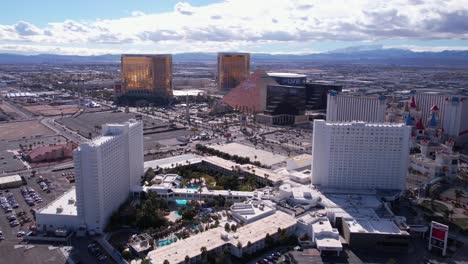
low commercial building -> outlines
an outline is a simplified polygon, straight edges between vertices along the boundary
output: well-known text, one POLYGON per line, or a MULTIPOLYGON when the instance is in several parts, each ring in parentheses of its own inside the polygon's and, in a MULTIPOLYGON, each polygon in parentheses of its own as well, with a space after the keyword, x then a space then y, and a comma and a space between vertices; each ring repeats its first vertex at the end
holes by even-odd
POLYGON ((312 228, 312 240, 315 244, 317 249, 319 250, 321 254, 324 252, 335 252, 339 255, 343 248, 342 244, 340 241, 340 237, 339 233, 337 229, 332 227, 329 221, 325 216, 321 218, 316 218, 314 222, 311 224, 312 228))
POLYGON ((73 156, 73 149, 76 148, 76 144, 70 142, 65 144, 55 145, 43 146, 37 147, 29 151, 25 155, 25 159, 30 162, 46 162, 59 160, 63 159, 72 158, 73 156))
POLYGON ((21 186, 23 183, 22 179, 20 175, 13 175, 9 176, 6 176, 0 177, 0 189, 14 188, 17 187, 21 186))
POLYGON ((374 210, 375 209, 362 207, 348 208, 335 208, 327 209, 327 217, 341 233, 351 248, 360 249, 391 250, 398 250, 405 249, 408 247, 410 236, 406 230, 402 230, 396 222, 394 218, 380 218, 374 210))
POLYGON ((403 249, 408 248, 410 237, 409 232, 400 230, 396 224, 391 219, 350 219, 342 222, 343 234, 350 247, 355 248, 364 248, 369 249, 373 248, 378 249, 403 249))
POLYGON ((295 156, 287 159, 286 162, 286 167, 288 171, 303 169, 308 167, 309 168, 310 168, 312 161, 312 156, 307 154, 303 154, 301 155, 295 156))
POLYGON ((59 229, 70 231, 75 231, 79 229, 81 222, 77 212, 76 195, 76 191, 74 187, 61 196, 43 208, 39 210, 36 214, 36 222, 38 231, 50 232, 54 232, 59 229))
POLYGON ((287 181, 288 177, 284 175, 276 173, 270 170, 259 167, 254 165, 249 164, 239 165, 239 169, 243 175, 247 175, 255 177, 257 182, 267 185, 280 186, 286 179, 287 181))
POLYGON ((258 200, 250 200, 245 202, 237 203, 233 204, 230 209, 233 216, 239 223, 249 224, 269 215, 274 214, 276 210, 273 208, 258 200))
POLYGON ((189 259, 189 263, 202 263, 201 248, 206 248, 207 252, 221 253, 227 246, 233 256, 240 257, 247 253, 251 254, 265 247, 265 240, 267 233, 274 239, 279 239, 278 230, 280 229, 288 234, 292 234, 295 230, 297 222, 295 218, 285 213, 277 211, 273 214, 265 217, 252 223, 239 227, 236 232, 228 233, 221 227, 214 228, 198 234, 163 247, 159 247, 148 253, 148 258, 151 264, 163 264, 166 260, 170 263, 185 263, 186 255, 189 259))
POLYGON ((143 256, 147 253, 153 249, 152 241, 153 241, 152 237, 149 234, 145 233, 141 233, 143 234, 136 235, 136 234, 131 237, 129 242, 128 245, 131 252, 138 256, 143 256))

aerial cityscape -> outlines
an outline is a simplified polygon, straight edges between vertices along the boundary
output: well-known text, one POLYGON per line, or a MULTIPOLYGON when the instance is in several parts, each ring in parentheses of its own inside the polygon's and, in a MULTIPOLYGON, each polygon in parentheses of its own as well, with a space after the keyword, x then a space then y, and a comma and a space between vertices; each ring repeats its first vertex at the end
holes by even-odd
POLYGON ((0 18, 0 226, 0 263, 98 263, 143 264, 206 263, 260 264, 285 263, 468 263, 468 3, 464 1, 355 1, 260 0, 136 1, 82 1, 73 4, 58 0, 34 1, 0 3, 7 14, 0 18))

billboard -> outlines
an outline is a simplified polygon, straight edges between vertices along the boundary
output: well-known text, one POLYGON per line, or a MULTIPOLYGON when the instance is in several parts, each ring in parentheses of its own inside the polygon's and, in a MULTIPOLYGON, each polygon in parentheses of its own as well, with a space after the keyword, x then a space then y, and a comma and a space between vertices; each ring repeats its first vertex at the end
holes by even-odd
POLYGON ((434 221, 432 221, 431 224, 429 242, 429 247, 428 245, 429 250, 431 250, 433 246, 442 250, 442 255, 444 256, 446 255, 446 251, 448 235, 448 226, 434 221))

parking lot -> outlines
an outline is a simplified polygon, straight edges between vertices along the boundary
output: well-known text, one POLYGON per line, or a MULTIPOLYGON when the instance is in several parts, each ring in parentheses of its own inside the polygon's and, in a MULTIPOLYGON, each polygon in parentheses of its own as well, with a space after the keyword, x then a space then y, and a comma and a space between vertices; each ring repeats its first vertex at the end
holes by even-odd
POLYGON ((66 138, 62 136, 43 136, 41 137, 37 137, 21 139, 13 140, 0 140, 0 172, 11 172, 18 171, 22 170, 26 168, 22 162, 15 156, 12 150, 18 150, 20 147, 20 145, 31 147, 46 146, 50 144, 58 144, 66 142, 66 138))
POLYGON ((69 173, 72 171, 70 170, 56 172, 42 173, 37 174, 34 178, 30 178, 30 175, 24 174, 27 184, 17 188, 1 190, 1 197, 3 196, 9 203, 11 208, 7 209, 2 207, 0 211, 0 231, 2 231, 5 241, 17 241, 22 237, 16 237, 20 234, 25 235, 29 230, 29 226, 33 224, 33 220, 34 218, 31 209, 38 210, 49 203, 69 189, 73 184, 68 181, 65 176, 62 176, 63 173, 69 173), (38 182, 42 178, 42 182, 49 182, 45 184, 49 187, 44 192, 38 182), (24 196, 25 193, 32 199, 33 203, 28 204, 27 200, 24 196), (17 221, 18 223, 13 224, 12 221, 17 221))
POLYGON ((69 253, 69 257, 76 263, 81 263, 85 264, 89 263, 112 264, 116 262, 109 256, 103 248, 91 237, 73 237, 71 243, 72 247, 69 253))
MULTIPOLYGON (((136 114, 132 113, 116 112, 108 112, 104 112, 86 113, 80 115, 76 117, 66 117, 58 119, 57 118, 57 122, 78 133, 85 137, 89 137, 89 133, 93 137, 100 135, 101 131, 100 126, 107 123, 121 123, 136 118, 136 114)), ((147 121, 145 117, 144 124, 150 126, 157 125, 159 124, 156 120, 147 121)))

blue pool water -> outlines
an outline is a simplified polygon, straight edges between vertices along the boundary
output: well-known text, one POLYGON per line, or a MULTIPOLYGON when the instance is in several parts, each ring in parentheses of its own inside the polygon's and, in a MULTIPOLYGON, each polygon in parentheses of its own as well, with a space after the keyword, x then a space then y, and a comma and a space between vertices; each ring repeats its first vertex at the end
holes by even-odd
POLYGON ((188 201, 186 200, 177 200, 175 201, 177 206, 186 206, 188 201))
POLYGON ((157 244, 159 247, 168 245, 176 241, 176 239, 172 238, 168 238, 170 239, 167 239, 159 241, 158 242, 157 244))
POLYGON ((178 217, 181 217, 180 213, 177 211, 175 211, 175 215, 178 217))
POLYGON ((188 189, 197 190, 199 189, 199 186, 195 185, 188 185, 184 188, 188 189))

